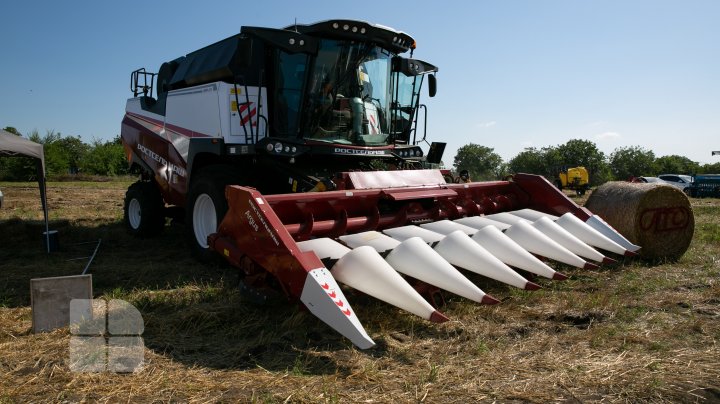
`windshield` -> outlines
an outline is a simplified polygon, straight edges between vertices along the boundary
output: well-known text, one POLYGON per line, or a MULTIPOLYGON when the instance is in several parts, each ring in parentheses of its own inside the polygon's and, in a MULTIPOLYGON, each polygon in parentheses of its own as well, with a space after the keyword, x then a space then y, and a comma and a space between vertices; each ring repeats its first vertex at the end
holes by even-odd
POLYGON ((303 116, 304 138, 332 143, 375 146, 387 145, 389 141, 389 119, 388 115, 390 99, 389 86, 392 54, 372 44, 333 40, 322 40, 315 60, 310 69, 303 116))

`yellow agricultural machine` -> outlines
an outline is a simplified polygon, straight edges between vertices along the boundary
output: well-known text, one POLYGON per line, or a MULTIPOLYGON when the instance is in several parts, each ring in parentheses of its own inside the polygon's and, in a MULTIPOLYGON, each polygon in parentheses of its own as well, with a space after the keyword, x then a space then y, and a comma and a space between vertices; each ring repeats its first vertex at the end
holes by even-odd
POLYGON ((424 151, 427 110, 420 102, 420 88, 427 82, 429 96, 435 96, 437 66, 412 57, 416 44, 411 36, 385 26, 350 20, 333 20, 278 29, 243 27, 239 34, 163 64, 156 74, 140 68, 131 74, 132 98, 128 99, 121 134, 129 163, 141 169, 142 178, 128 189, 123 209, 129 231, 144 238, 162 231, 167 214, 184 219, 189 243, 200 259, 220 255, 242 272, 245 286, 257 291, 279 289, 362 349, 374 346, 345 294, 354 289, 437 323, 448 319, 417 291, 442 289, 482 304, 498 303, 464 276, 467 270, 529 291, 540 287, 526 278, 526 273, 560 281, 567 277, 553 268, 553 261, 586 269, 614 261, 612 256, 633 256, 639 250, 597 216, 580 207, 541 176, 518 174, 505 181, 447 184, 441 171, 422 169, 441 160, 442 142, 424 151))
POLYGON ((574 190, 579 195, 584 195, 590 187, 589 180, 589 173, 585 167, 580 166, 578 167, 562 167, 559 171, 555 183, 558 189, 567 189, 574 190))

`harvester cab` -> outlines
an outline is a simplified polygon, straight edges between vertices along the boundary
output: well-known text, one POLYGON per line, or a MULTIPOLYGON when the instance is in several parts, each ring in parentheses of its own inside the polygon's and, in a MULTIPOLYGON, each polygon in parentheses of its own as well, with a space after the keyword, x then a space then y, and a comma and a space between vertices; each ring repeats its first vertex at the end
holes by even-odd
MULTIPOLYGON (((418 145, 425 137, 425 130, 419 137, 416 130, 420 108, 420 90, 427 76, 432 96, 436 87, 434 74, 438 70, 432 64, 398 55, 414 48, 414 40, 406 34, 383 27, 355 21, 329 21, 310 25, 296 25, 280 30, 243 26, 241 33, 162 65, 158 73, 148 73, 143 69, 133 72, 132 85, 136 98, 128 103, 128 116, 138 119, 148 120, 165 129, 165 136, 179 153, 172 161, 177 167, 205 165, 207 156, 252 156, 263 169, 264 179, 252 184, 265 193, 310 191, 324 178, 333 179, 335 172, 364 169, 377 159, 398 166, 417 166, 423 158, 423 151, 418 145), (157 98, 149 97, 155 77, 157 98)), ((165 178, 159 179, 180 195, 197 170, 193 169, 173 182, 165 178)), ((126 128, 128 144, 140 143, 129 134, 132 129, 126 128)), ((137 122, 125 121, 128 126, 137 122)), ((142 158, 134 161, 142 165, 142 158)))
POLYGON ((353 20, 331 20, 308 25, 294 25, 281 29, 242 27, 241 33, 161 65, 157 74, 138 69, 130 77, 134 97, 128 100, 121 135, 129 163, 141 169, 142 178, 127 190, 124 207, 125 222, 132 233, 145 237, 162 231, 167 214, 183 212, 189 245, 202 258, 219 255, 241 270, 247 285, 259 289, 275 286, 361 348, 374 345, 344 294, 350 287, 437 323, 448 319, 421 297, 413 286, 446 290, 479 303, 497 303, 455 268, 462 268, 526 290, 538 289, 538 285, 525 279, 516 269, 558 281, 566 277, 536 256, 583 268, 613 261, 595 248, 614 254, 634 255, 638 248, 593 214, 574 203, 542 177, 519 174, 505 181, 447 184, 440 169, 422 169, 441 160, 444 143, 436 143, 424 154, 426 108, 420 103, 421 89, 426 81, 430 97, 436 95, 436 66, 411 57, 416 43, 408 34, 386 27, 353 20))

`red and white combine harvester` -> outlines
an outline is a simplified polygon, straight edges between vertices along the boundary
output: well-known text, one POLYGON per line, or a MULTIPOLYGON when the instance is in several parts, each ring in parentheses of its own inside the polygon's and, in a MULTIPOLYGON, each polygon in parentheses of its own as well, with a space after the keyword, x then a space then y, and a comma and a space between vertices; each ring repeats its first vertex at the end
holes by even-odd
POLYGON ((586 209, 579 207, 541 176, 518 174, 506 181, 447 184, 440 170, 424 169, 440 161, 444 143, 434 143, 424 152, 426 107, 419 102, 421 85, 427 82, 430 96, 435 96, 437 66, 412 58, 415 42, 409 35, 384 26, 349 20, 334 20, 279 29, 243 27, 239 34, 164 64, 156 74, 140 69, 131 74, 131 87, 135 97, 128 100, 121 135, 129 163, 141 169, 142 179, 128 188, 125 203, 125 220, 131 232, 143 237, 161 232, 167 215, 183 213, 189 241, 200 258, 219 254, 243 271, 245 284, 253 290, 277 287, 362 349, 374 346, 339 285, 340 283, 432 321, 441 322, 448 319, 418 293, 421 288, 441 288, 482 304, 498 302, 467 279, 457 267, 527 290, 539 288, 515 269, 551 279, 564 279, 549 260, 584 268, 613 261, 604 254, 634 255, 638 248, 586 209))

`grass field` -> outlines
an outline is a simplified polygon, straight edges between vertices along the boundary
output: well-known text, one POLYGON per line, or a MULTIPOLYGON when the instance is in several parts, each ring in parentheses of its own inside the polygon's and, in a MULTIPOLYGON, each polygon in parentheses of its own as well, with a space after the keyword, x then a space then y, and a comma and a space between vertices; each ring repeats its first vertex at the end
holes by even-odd
POLYGON ((144 241, 128 237, 122 226, 122 202, 128 180, 97 183, 50 183, 49 190, 51 229, 58 229, 61 250, 50 255, 43 253, 41 235, 44 228, 36 184, 0 183, 6 202, 0 213, 0 402, 53 401, 152 402, 419 402, 464 403, 480 401, 579 402, 720 402, 720 201, 713 199, 692 200, 696 223, 694 239, 688 252, 677 262, 651 265, 636 260, 592 271, 556 266, 572 278, 563 282, 535 279, 544 288, 534 292, 521 291, 478 277, 469 277, 484 290, 503 301, 497 306, 482 306, 447 294, 444 311, 452 320, 437 326, 363 295, 350 295, 351 302, 378 347, 362 352, 295 303, 260 308, 243 301, 237 290, 238 274, 225 264, 202 265, 193 259, 185 248, 182 224, 169 224, 162 236, 144 241), (87 261, 70 259, 90 255, 98 238, 103 241, 91 268, 95 297, 124 299, 138 307, 144 319, 145 362, 141 371, 129 374, 71 372, 68 365, 70 333, 67 328, 41 334, 32 334, 29 288, 30 278, 80 274, 87 261))

